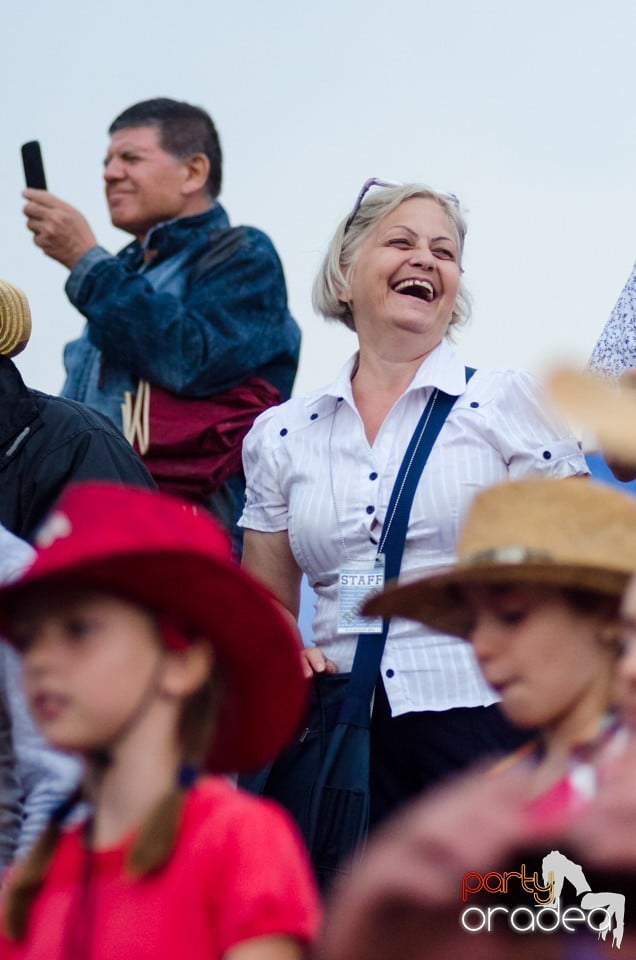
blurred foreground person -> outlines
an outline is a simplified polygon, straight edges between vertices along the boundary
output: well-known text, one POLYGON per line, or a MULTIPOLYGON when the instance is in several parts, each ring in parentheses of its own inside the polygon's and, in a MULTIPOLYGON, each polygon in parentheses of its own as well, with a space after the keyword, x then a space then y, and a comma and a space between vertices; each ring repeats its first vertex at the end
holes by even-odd
POLYGON ((294 960, 301 957, 316 928, 317 904, 308 864, 298 837, 280 809, 235 790, 225 778, 203 775, 243 769, 265 761, 288 740, 300 718, 306 695, 295 638, 267 594, 230 560, 229 542, 203 510, 158 494, 90 483, 71 487, 38 533, 35 560, 22 577, 0 591, 0 627, 22 653, 26 694, 39 726, 53 746, 80 754, 86 767, 81 791, 58 808, 38 843, 10 877, 4 905, 2 959, 43 957, 141 960, 186 957, 190 960, 294 960), (73 827, 65 822, 82 798, 88 805, 88 815, 73 827))
MULTIPOLYGON (((481 960, 508 960, 524 947, 523 938, 515 937, 514 954, 508 940, 468 935, 458 924, 463 876, 477 865, 484 873, 501 865, 512 847, 523 843, 531 831, 525 814, 526 793, 523 774, 519 771, 492 778, 481 773, 461 775, 455 782, 436 788, 410 804, 374 832, 364 853, 354 862, 351 875, 334 885, 326 904, 324 918, 315 957, 325 960, 447 960, 468 956, 481 960)), ((549 958, 547 941, 541 940, 541 960, 549 958)))
MULTIPOLYGON (((460 535, 457 563, 446 573, 389 588, 366 605, 369 614, 386 613, 422 619, 470 639, 485 675, 500 693, 503 712, 518 724, 536 729, 536 740, 503 763, 473 773, 417 801, 371 840, 367 851, 354 861, 351 879, 340 882, 330 898, 318 955, 329 960, 374 960, 455 956, 470 951, 470 956, 510 956, 511 944, 492 936, 478 937, 459 927, 463 878, 477 870, 481 876, 504 865, 514 850, 567 839, 569 827, 594 796, 613 756, 623 750, 625 735, 614 710, 614 681, 619 648, 618 610, 621 593, 636 565, 636 501, 603 485, 572 480, 519 481, 491 488, 476 497, 460 535)), ((550 941, 542 936, 518 947, 549 951, 550 941)))

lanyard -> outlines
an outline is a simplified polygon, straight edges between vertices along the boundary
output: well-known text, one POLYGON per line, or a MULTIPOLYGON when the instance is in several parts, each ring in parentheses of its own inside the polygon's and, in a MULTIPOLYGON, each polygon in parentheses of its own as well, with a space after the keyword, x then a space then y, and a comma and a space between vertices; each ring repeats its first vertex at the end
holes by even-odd
MULTIPOLYGON (((386 560, 386 579, 396 579, 400 569, 409 517, 416 488, 429 455, 447 417, 458 398, 436 390, 429 400, 412 437, 395 480, 386 516, 391 518, 390 528, 382 539, 381 544, 386 560)), ((339 715, 339 722, 346 722, 365 727, 369 725, 371 698, 379 670, 389 625, 389 621, 385 618, 381 634, 359 634, 346 698, 339 715)), ((466 383, 473 376, 475 369, 466 367, 466 383)))

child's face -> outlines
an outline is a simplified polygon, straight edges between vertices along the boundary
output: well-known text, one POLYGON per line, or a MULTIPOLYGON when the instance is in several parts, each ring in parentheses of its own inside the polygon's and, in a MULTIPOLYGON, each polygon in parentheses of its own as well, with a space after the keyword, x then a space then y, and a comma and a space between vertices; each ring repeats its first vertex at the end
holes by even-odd
POLYGON ((587 724, 595 721, 607 709, 615 659, 614 652, 598 640, 602 617, 574 610, 559 589, 541 586, 509 584, 465 587, 463 593, 471 613, 471 628, 469 635, 484 676, 500 696, 503 711, 513 723, 524 728, 547 728, 564 725, 576 736, 587 724))
POLYGON ((136 708, 152 683, 162 655, 162 644, 154 621, 142 608, 104 593, 73 589, 37 590, 21 603, 13 616, 12 636, 23 651, 23 680, 28 702, 38 725, 51 744, 63 750, 86 753, 96 748, 107 746, 136 708))

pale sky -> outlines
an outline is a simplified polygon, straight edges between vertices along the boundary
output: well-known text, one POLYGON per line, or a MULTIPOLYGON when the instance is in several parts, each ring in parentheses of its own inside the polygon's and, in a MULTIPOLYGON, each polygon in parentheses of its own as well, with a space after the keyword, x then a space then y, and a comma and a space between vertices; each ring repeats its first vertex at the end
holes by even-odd
POLYGON ((62 347, 84 324, 62 293, 67 271, 34 246, 22 218, 20 143, 40 138, 50 190, 83 210, 103 246, 116 252, 129 238, 110 227, 100 179, 109 123, 125 106, 153 96, 172 96, 206 107, 218 125, 225 154, 223 202, 233 222, 257 225, 272 236, 285 267, 292 309, 305 335, 296 392, 329 382, 356 345, 353 334, 312 314, 310 288, 328 239, 367 177, 422 181, 460 196, 467 209, 466 281, 474 299, 474 317, 456 342, 463 359, 474 366, 521 366, 540 374, 556 359, 583 365, 636 259, 636 122, 636 3, 632 0, 500 0, 382 3, 377 0, 245 0, 233 3, 110 0, 109 4, 64 0, 59 4, 33 0, 7 8, 2 28, 2 124, 0 160, 0 276, 23 288, 31 301, 35 332, 18 365, 31 386, 57 393, 63 381, 62 347))

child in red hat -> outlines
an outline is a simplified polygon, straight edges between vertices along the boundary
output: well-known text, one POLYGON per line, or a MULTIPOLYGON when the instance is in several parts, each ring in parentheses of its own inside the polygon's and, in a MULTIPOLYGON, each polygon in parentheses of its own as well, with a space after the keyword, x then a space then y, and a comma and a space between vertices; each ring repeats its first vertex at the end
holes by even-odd
POLYGON ((252 769, 267 761, 290 739, 301 717, 306 695, 297 642, 269 595, 232 562, 225 536, 207 515, 192 506, 155 493, 102 484, 71 486, 38 534, 35 560, 20 580, 0 591, 0 629, 22 651, 25 689, 37 721, 52 745, 83 756, 86 771, 81 792, 55 811, 45 833, 8 881, 0 946, 3 959, 62 960, 139 960, 183 957, 192 960, 292 960, 302 956, 315 931, 318 915, 316 896, 306 857, 293 828, 278 807, 236 791, 225 778, 200 774, 252 769), (78 821, 77 808, 83 801, 88 812, 78 821))

